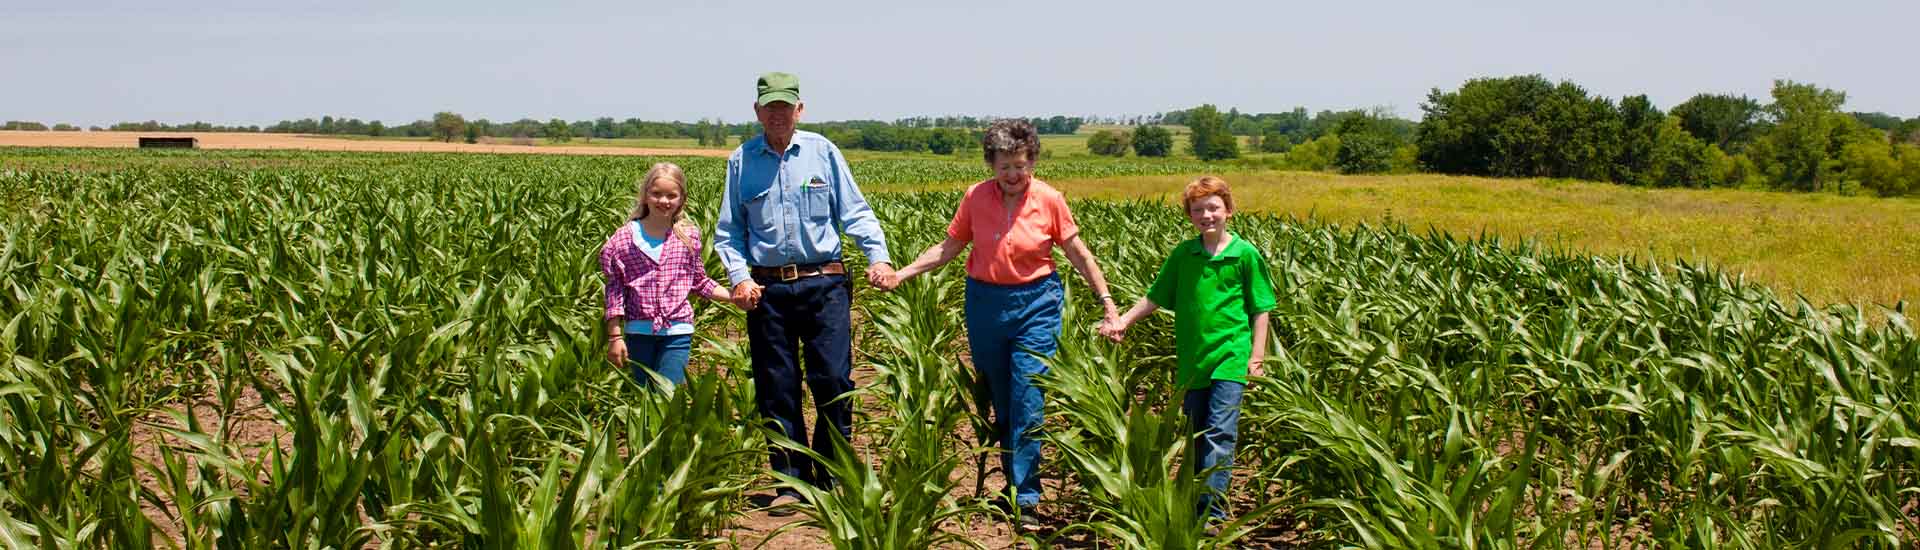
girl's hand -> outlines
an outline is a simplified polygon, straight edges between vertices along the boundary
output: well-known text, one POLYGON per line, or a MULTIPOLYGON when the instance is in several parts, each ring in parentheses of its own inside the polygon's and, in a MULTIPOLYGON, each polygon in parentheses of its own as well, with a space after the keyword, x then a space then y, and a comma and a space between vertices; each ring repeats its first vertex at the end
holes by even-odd
POLYGON ((625 368, 628 364, 629 358, 628 350, 623 337, 617 336, 613 336, 610 340, 607 354, 607 358, 617 367, 625 368))

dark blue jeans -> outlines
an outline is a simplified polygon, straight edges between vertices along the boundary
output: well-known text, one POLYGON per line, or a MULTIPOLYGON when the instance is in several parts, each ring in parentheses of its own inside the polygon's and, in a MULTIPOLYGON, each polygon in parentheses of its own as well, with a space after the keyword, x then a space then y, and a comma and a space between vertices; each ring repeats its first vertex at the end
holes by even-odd
POLYGON ((1039 465, 1042 447, 1038 432, 1043 420, 1044 396, 1033 380, 1049 371, 1042 358, 1054 355, 1060 331, 1063 290, 1056 274, 1026 284, 1010 286, 992 284, 968 278, 966 286, 965 313, 972 363, 987 383, 991 395, 996 440, 1002 449, 1002 465, 1010 487, 1015 489, 1014 503, 1022 508, 1037 505, 1042 493, 1039 465))
POLYGON ((623 336, 629 353, 631 374, 642 387, 651 387, 653 383, 652 377, 646 373, 647 368, 659 374, 676 386, 686 384, 685 368, 689 360, 691 345, 691 335, 662 335, 628 334, 623 336))
POLYGON ((1186 391, 1183 408, 1194 434, 1188 460, 1191 474, 1208 473, 1206 481, 1209 488, 1198 505, 1214 518, 1224 519, 1226 515, 1226 496, 1232 475, 1233 455, 1237 440, 1237 423, 1240 416, 1240 407, 1245 385, 1239 382, 1213 379, 1210 388, 1186 391))
MULTIPOLYGON (((811 391, 817 417, 809 448, 826 458, 836 456, 829 430, 835 430, 844 439, 851 438, 852 402, 840 398, 854 387, 851 377, 850 287, 845 275, 822 275, 785 282, 759 279, 764 288, 760 304, 746 315, 757 406, 772 428, 795 442, 809 441, 801 406, 802 379, 811 391)), ((805 455, 775 447, 770 450, 770 467, 825 489, 833 484, 829 472, 805 455)))

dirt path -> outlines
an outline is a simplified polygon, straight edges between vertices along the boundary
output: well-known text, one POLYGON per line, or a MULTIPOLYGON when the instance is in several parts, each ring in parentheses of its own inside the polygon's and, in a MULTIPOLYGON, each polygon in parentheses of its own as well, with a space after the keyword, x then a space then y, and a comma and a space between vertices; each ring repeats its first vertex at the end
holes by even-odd
POLYGON ((280 149, 330 151, 405 152, 446 152, 534 154, 727 157, 731 151, 719 149, 666 149, 601 146, 540 146, 342 139, 301 134, 229 133, 213 132, 72 132, 0 131, 0 146, 123 148, 137 148, 139 137, 195 137, 202 149, 280 149))

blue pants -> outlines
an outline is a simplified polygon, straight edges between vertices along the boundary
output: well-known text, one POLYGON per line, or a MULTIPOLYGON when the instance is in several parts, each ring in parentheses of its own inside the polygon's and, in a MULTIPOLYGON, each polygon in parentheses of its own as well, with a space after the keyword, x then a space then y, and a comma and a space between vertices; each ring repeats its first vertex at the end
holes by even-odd
POLYGON ((1039 473, 1041 443, 1037 436, 1043 420, 1043 395, 1033 380, 1049 370, 1040 358, 1054 355, 1061 327, 1062 287, 1056 274, 1022 285, 1006 286, 967 279, 965 301, 965 317, 973 365, 987 383, 992 400, 995 439, 1002 449, 1002 465, 1010 487, 1015 488, 1015 504, 1023 508, 1038 504, 1042 488, 1039 473))
MULTIPOLYGON (((809 441, 801 406, 801 382, 803 378, 811 392, 817 416, 809 448, 826 458, 836 455, 828 430, 836 430, 841 437, 850 441, 853 403, 840 397, 854 388, 851 376, 850 288, 845 275, 822 275, 785 282, 765 279, 761 303, 746 315, 757 406, 771 428, 797 442, 809 441)), ((770 451, 770 465, 773 470, 790 475, 824 489, 832 486, 830 474, 806 455, 774 447, 770 451)))
POLYGON ((652 387, 653 381, 644 369, 649 369, 665 378, 676 386, 686 384, 685 369, 690 357, 691 335, 662 335, 628 334, 623 337, 628 350, 631 375, 644 387, 652 387))
POLYGON ((1202 495, 1199 506, 1212 517, 1224 519, 1226 515, 1226 496, 1232 475, 1233 454, 1237 440, 1237 426, 1245 385, 1239 382, 1223 380, 1212 380, 1210 388, 1186 391, 1183 408, 1194 434, 1187 463, 1191 465, 1190 473, 1197 474, 1213 470, 1207 477, 1208 492, 1202 495))

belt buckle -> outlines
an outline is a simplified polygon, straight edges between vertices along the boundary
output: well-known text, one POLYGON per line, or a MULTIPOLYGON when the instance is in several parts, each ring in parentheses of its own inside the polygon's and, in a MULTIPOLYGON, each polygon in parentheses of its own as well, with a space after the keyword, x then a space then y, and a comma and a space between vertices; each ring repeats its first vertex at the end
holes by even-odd
POLYGON ((778 267, 780 280, 783 282, 792 282, 800 277, 798 266, 797 264, 788 264, 778 267))

